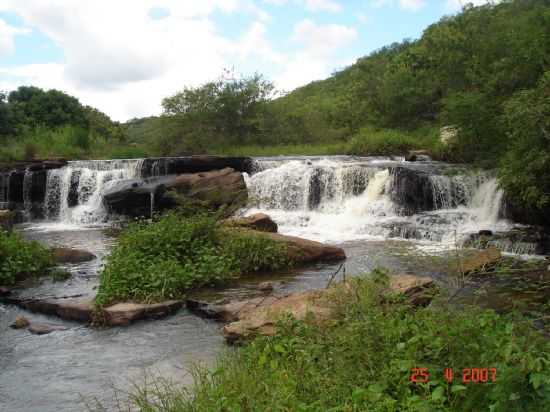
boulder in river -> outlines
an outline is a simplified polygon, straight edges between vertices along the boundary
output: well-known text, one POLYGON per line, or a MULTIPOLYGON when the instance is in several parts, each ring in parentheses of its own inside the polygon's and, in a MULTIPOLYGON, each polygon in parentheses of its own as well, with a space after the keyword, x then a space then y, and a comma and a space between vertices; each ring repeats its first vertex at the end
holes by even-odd
POLYGON ((54 260, 59 264, 63 264, 67 263, 72 264, 87 262, 96 259, 96 256, 90 252, 83 250, 68 248, 54 248, 53 251, 54 260))
POLYGON ((171 300, 159 303, 151 304, 121 303, 110 306, 104 309, 105 321, 108 326, 126 326, 135 321, 147 318, 159 318, 167 316, 174 313, 182 307, 183 303, 182 301, 171 300))
POLYGON ((167 190, 191 199, 205 202, 207 207, 214 208, 218 208, 224 206, 234 211, 246 204, 248 198, 248 194, 245 182, 242 173, 230 168, 226 168, 221 170, 190 174, 183 174, 178 176, 166 185, 167 190))
POLYGON ((244 217, 239 217, 228 219, 224 221, 224 225, 231 227, 235 227, 246 228, 258 231, 274 233, 278 233, 278 225, 267 215, 263 213, 257 213, 252 215, 244 217))
POLYGON ((10 295, 11 294, 11 290, 9 288, 0 286, 0 297, 6 297, 10 295))
POLYGON ((12 231, 10 230, 12 229, 15 219, 15 214, 13 211, 5 210, 0 210, 0 230, 12 231))
POLYGON ((18 315, 15 320, 10 326, 11 328, 16 329, 22 329, 26 328, 30 325, 30 321, 24 316, 18 315))
POLYGON ((37 335, 43 335, 51 333, 56 331, 60 331, 67 330, 67 328, 61 325, 58 325, 46 323, 38 323, 29 321, 25 316, 19 315, 11 326, 12 328, 17 329, 26 329, 30 332, 37 335))
POLYGON ((248 194, 242 173, 230 168, 219 170, 189 174, 173 175, 144 179, 133 179, 118 182, 105 191, 103 199, 110 211, 118 214, 135 217, 150 217, 153 211, 168 209, 178 207, 180 203, 190 201, 197 202, 201 207, 217 209, 223 206, 227 208, 229 213, 241 208, 247 203, 248 194))
POLYGON ((429 151, 425 150, 412 150, 405 156, 405 160, 408 161, 412 162, 419 161, 431 161, 431 155, 429 151))
POLYGON ((279 242, 285 245, 287 249, 288 258, 296 264, 307 264, 319 262, 332 262, 346 259, 345 251, 339 247, 327 245, 322 243, 293 236, 288 236, 276 233, 254 232, 258 236, 263 236, 276 242, 279 242))
MULTIPOLYGON (((2 299, 7 303, 16 305, 32 312, 58 317, 62 319, 86 323, 92 322, 98 313, 93 300, 89 298, 62 298, 40 299, 10 297, 2 299)), ((159 318, 172 314, 178 310, 183 305, 183 301, 168 301, 154 304, 119 303, 103 309, 103 319, 100 320, 104 326, 125 326, 140 319, 159 318)))
POLYGON ((502 256, 500 250, 494 247, 490 247, 483 250, 465 250, 461 255, 456 262, 453 263, 453 270, 465 275, 483 272, 491 269, 500 261, 502 256))

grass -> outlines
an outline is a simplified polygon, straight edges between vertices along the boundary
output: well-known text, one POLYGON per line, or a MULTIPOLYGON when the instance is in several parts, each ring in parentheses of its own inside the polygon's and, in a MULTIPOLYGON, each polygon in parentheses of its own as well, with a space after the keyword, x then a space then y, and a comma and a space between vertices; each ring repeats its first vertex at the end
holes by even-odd
POLYGON ((136 301, 149 302, 180 298, 188 291, 202 286, 221 283, 229 279, 251 272, 277 270, 289 265, 285 247, 266 238, 243 232, 221 228, 214 217, 206 215, 187 216, 179 213, 170 213, 161 217, 154 223, 133 223, 119 236, 117 244, 111 254, 107 259, 107 263, 100 275, 100 283, 95 302, 101 307, 119 301, 136 301))
POLYGON ((37 242, 24 240, 21 236, 13 232, 7 232, 0 229, 0 285, 6 286, 10 286, 23 279, 43 275, 53 264, 53 260, 51 252, 46 248, 37 242))
POLYGON ((227 156, 249 156, 260 157, 283 156, 308 156, 339 155, 347 153, 348 145, 345 143, 321 144, 301 144, 279 145, 256 145, 229 147, 225 147, 213 150, 213 154, 227 156))
POLYGON ((390 301, 381 297, 380 291, 385 282, 380 275, 370 279, 358 279, 353 286, 353 293, 336 293, 333 298, 336 315, 332 321, 322 325, 282 318, 276 336, 259 338, 246 346, 224 354, 213 370, 199 369, 195 371, 195 385, 191 388, 183 388, 160 382, 153 386, 141 387, 130 396, 131 406, 145 412, 222 411, 357 411, 547 411, 550 404, 550 343, 521 319, 499 315, 492 311, 469 308, 457 309, 442 305, 414 310, 401 298, 390 301), (487 383, 462 382, 465 368, 488 368, 490 372, 487 383), (426 368, 430 380, 425 383, 412 383, 410 377, 415 368, 426 368), (453 368, 453 382, 445 380, 445 368, 453 368), (492 382, 492 367, 496 370, 496 381, 492 382))

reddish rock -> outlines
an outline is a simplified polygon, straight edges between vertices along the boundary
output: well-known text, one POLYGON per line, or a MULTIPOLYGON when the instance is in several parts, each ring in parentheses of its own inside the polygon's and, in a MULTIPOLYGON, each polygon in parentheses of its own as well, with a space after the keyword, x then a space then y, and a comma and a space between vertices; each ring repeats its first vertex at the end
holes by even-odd
POLYGON ((96 259, 96 256, 90 252, 83 250, 68 248, 56 248, 52 250, 54 258, 56 262, 62 264, 67 263, 71 264, 87 262, 96 259))
POLYGON ((126 326, 135 321, 147 318, 159 318, 167 316, 174 313, 181 308, 183 302, 174 300, 153 304, 121 303, 113 305, 104 309, 105 319, 106 324, 110 326, 126 326))
POLYGON ((319 262, 330 262, 344 260, 346 257, 344 250, 341 248, 297 237, 283 235, 276 233, 269 233, 257 232, 259 234, 277 242, 283 243, 287 246, 288 256, 291 261, 298 264, 303 264, 319 262))
POLYGON ((234 227, 246 228, 250 229, 264 232, 277 233, 278 229, 277 224, 267 215, 262 213, 258 213, 253 215, 245 217, 234 218, 224 221, 225 226, 234 227))
POLYGON ((28 328, 29 332, 38 335, 43 335, 58 331, 63 331, 69 329, 63 326, 45 323, 31 323, 29 327, 28 328))

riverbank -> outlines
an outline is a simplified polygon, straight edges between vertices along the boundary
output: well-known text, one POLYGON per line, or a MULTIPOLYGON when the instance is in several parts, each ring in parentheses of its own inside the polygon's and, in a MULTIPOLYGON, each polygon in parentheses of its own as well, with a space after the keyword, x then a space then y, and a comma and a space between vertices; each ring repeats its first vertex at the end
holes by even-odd
POLYGON ((466 411, 476 409, 542 411, 547 409, 550 389, 550 342, 531 329, 527 321, 469 307, 458 312, 443 299, 426 308, 413 309, 406 299, 385 297, 383 291, 387 284, 384 273, 377 272, 366 279, 357 279, 336 289, 331 295, 331 318, 318 322, 317 312, 300 320, 282 317, 273 336, 257 339, 238 351, 224 354, 213 369, 199 369, 194 375, 195 385, 191 391, 178 385, 158 384, 153 389, 141 387, 130 396, 131 404, 143 410, 160 411, 291 410, 335 410, 410 411, 423 410, 466 411))

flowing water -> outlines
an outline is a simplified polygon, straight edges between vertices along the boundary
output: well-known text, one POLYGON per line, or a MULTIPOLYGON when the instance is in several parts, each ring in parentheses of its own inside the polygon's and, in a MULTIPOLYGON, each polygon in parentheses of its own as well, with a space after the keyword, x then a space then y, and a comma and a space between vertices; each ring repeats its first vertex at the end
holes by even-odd
MULTIPOLYGON (((440 270, 427 267, 424 261, 411 258, 453 247, 471 233, 481 229, 497 231, 509 229, 513 224, 501 218, 502 194, 495 179, 485 173, 462 173, 447 165, 436 163, 409 164, 400 160, 343 157, 315 158, 296 158, 257 159, 250 174, 245 176, 252 203, 243 213, 266 212, 279 224, 279 232, 343 246, 348 256, 345 266, 348 274, 357 274, 382 266, 398 271, 427 273, 436 277, 443 276, 440 270), (419 173, 423 180, 418 198, 431 206, 427 211, 415 206, 417 194, 403 191, 402 173, 419 173)), ((0 411, 50 412, 84 410, 81 397, 97 397, 110 411, 115 405, 113 386, 127 390, 133 381, 139 380, 145 370, 188 382, 190 377, 184 368, 197 361, 212 362, 223 346, 218 324, 192 316, 185 308, 167 319, 140 322, 125 328, 99 330, 68 322, 28 313, 12 306, 0 304, 0 411), (38 337, 8 327, 19 313, 35 321, 44 321, 66 325, 68 330, 38 337)), ((51 245, 80 248, 93 252, 99 258, 92 262, 66 267, 74 276, 62 284, 43 280, 19 292, 28 296, 93 295, 98 283, 97 274, 114 242, 104 230, 112 220, 102 201, 104 191, 121 180, 168 174, 167 162, 154 162, 145 174, 142 160, 71 162, 64 168, 47 171, 44 200, 38 207, 42 219, 38 219, 32 192, 33 172, 26 172, 23 179, 22 212, 27 222, 16 228, 26 237, 51 245)), ((323 287, 339 265, 317 265, 291 273, 272 276, 280 293, 323 287)), ((256 275, 215 293, 216 297, 232 298, 257 294, 256 284, 266 278, 256 275)), ((0 206, 10 204, 10 178, 0 175, 0 206)))

